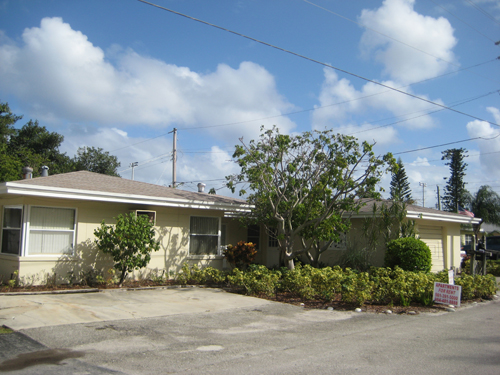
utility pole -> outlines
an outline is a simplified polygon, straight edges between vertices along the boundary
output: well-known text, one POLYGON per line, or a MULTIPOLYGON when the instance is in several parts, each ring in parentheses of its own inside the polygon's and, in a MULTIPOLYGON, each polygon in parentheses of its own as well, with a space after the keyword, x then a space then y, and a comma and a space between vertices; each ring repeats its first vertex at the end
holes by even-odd
POLYGON ((425 207, 425 187, 428 185, 425 183, 419 182, 419 186, 422 186, 422 192, 423 190, 422 197, 423 197, 422 200, 422 207, 425 207))
POLYGON ((134 180, 134 167, 138 166, 138 162, 132 162, 130 165, 130 166, 132 169, 132 180, 134 180))
POLYGON ((175 127, 172 132, 170 132, 168 133, 173 133, 173 144, 172 159, 173 163, 172 172, 172 187, 175 188, 176 186, 176 152, 177 134, 177 130, 175 127))

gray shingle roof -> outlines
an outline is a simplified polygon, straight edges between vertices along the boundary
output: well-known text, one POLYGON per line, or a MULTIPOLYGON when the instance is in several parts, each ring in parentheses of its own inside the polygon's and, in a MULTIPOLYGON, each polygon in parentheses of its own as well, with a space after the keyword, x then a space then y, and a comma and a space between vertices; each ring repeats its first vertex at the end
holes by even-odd
POLYGON ((236 205, 248 205, 245 200, 204 193, 185 191, 177 188, 173 188, 116 177, 85 171, 73 172, 10 182, 2 184, 7 186, 14 185, 18 186, 35 187, 58 189, 67 189, 84 192, 90 192, 113 193, 123 195, 149 197, 155 198, 176 199, 185 200, 193 202, 236 205))
MULTIPOLYGON (((461 214, 450 212, 437 210, 437 209, 430 208, 414 205, 407 205, 406 208, 407 212, 413 212, 425 214, 438 215, 445 217, 454 218, 458 218, 465 219, 463 218, 472 219, 461 214)), ((366 203, 359 211, 359 215, 367 215, 372 213, 373 207, 374 202, 379 209, 382 204, 392 205, 392 201, 388 200, 362 199, 366 203)))

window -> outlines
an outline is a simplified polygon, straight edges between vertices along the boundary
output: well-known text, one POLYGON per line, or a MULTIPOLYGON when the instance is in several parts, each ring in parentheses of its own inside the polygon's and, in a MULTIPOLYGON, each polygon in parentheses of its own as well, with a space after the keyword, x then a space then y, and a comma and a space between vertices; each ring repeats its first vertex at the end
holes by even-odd
POLYGON ((279 247, 279 245, 277 237, 277 228, 269 228, 268 231, 268 247, 279 247))
POLYGON ((216 217, 190 217, 190 238, 189 251, 190 255, 219 255, 219 233, 220 219, 216 217))
POLYGON ((346 250, 347 248, 347 237, 346 233, 343 233, 339 234, 339 238, 340 237, 338 242, 332 242, 329 247, 328 250, 346 250))
POLYGON ((30 212, 28 247, 28 255, 41 254, 71 254, 73 250, 75 231, 75 209, 40 207, 31 207, 30 212))
POLYGON ((256 249, 258 250, 259 249, 260 237, 260 226, 258 225, 249 225, 247 231, 247 242, 250 242, 256 245, 256 249))
POLYGON ((20 253, 21 238, 22 234, 23 212, 22 207, 4 207, 3 215, 2 238, 2 247, 1 249, 2 253, 14 254, 19 255, 20 253))

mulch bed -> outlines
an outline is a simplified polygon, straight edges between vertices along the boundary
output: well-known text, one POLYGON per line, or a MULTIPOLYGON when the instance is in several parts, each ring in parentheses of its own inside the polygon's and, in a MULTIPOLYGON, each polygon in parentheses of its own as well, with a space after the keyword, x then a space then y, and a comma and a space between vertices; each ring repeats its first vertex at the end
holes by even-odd
MULTIPOLYGON (((305 300, 291 293, 278 293, 273 296, 259 295, 256 297, 278 302, 302 306, 306 309, 325 309, 332 308, 336 311, 352 311, 359 306, 353 304, 345 303, 338 298, 332 301, 327 301, 319 299, 305 300)), ((117 284, 104 284, 88 286, 89 285, 74 284, 72 285, 46 285, 15 287, 10 287, 7 285, 0 285, 0 293, 42 292, 72 290, 95 288, 100 290, 113 289, 120 289, 117 284)), ((361 307, 362 312, 379 313, 385 313, 389 310, 394 314, 408 314, 431 313, 444 312, 447 306, 442 305, 426 306, 412 303, 410 306, 400 306, 382 305, 367 303, 361 307)), ((128 280, 122 285, 121 289, 126 289, 171 286, 176 284, 172 281, 160 283, 149 280, 134 281, 128 280)), ((229 288, 225 287, 223 289, 232 293, 244 294, 242 289, 229 288)), ((221 286, 212 286, 216 288, 221 286)), ((475 301, 466 301, 470 303, 475 301)), ((481 301, 480 298, 477 302, 481 301)))

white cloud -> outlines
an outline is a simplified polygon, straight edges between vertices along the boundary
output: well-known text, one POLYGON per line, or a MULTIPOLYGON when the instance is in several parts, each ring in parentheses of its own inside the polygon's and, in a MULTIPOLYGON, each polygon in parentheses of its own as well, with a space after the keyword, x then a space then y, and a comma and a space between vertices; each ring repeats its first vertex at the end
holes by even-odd
MULTIPOLYGON (((346 128, 343 133, 349 134, 348 127, 343 124, 355 122, 355 116, 377 111, 378 119, 385 114, 395 118, 389 118, 382 122, 378 122, 371 125, 374 130, 375 140, 383 143, 393 141, 396 134, 393 127, 388 127, 388 125, 413 129, 427 129, 436 126, 435 121, 426 113, 437 108, 425 102, 380 86, 370 82, 364 85, 360 91, 356 90, 349 80, 344 78, 339 79, 337 73, 325 67, 324 71, 325 77, 319 97, 320 104, 313 113, 312 118, 313 127, 318 129, 329 128, 346 128)), ((388 81, 382 83, 390 87, 397 87, 394 82, 388 81)), ((363 130, 367 130, 367 125, 363 125, 363 130)), ((419 96, 428 99, 424 94, 419 96)), ((441 104, 441 100, 433 100, 441 104)), ((408 88, 407 92, 412 93, 408 88)))
POLYGON ((367 28, 363 35, 361 42, 361 48, 364 55, 369 56, 374 56, 375 60, 383 64, 385 68, 385 73, 395 80, 402 83, 409 83, 431 78, 443 73, 451 67, 448 62, 457 63, 452 50, 458 40, 453 36, 454 31, 448 20, 442 17, 436 18, 421 15, 413 9, 415 0, 385 0, 380 8, 373 10, 363 10, 359 19, 360 23, 367 28), (379 32, 375 34, 370 28, 379 32))
MULTIPOLYGON (((222 139, 233 139, 242 135, 255 138, 263 121, 241 123, 250 120, 280 115, 293 107, 277 90, 274 78, 266 69, 252 62, 242 62, 237 69, 220 63, 216 71, 203 74, 192 71, 188 68, 168 63, 113 46, 107 55, 102 49, 92 44, 84 34, 74 30, 60 18, 43 18, 40 27, 26 28, 22 36, 24 44, 20 47, 7 42, 0 46, 0 92, 14 94, 25 106, 29 106, 31 114, 42 121, 65 121, 98 123, 103 126, 123 126, 140 124, 144 126, 163 128, 172 124, 180 128, 235 123, 243 124, 222 128, 210 128, 206 130, 222 139)), ((287 133, 295 124, 286 117, 278 117, 271 120, 287 133)))
MULTIPOLYGON (((500 149, 500 129, 484 121, 475 120, 468 123, 467 128, 468 133, 471 138, 480 137, 484 138, 484 140, 476 141, 480 151, 480 158, 481 168, 483 171, 483 175, 487 174, 489 179, 494 176, 499 179, 500 175, 500 165, 498 162, 498 152, 500 149)), ((493 117, 496 123, 500 123, 500 112, 498 108, 491 107, 487 108, 493 117)))

